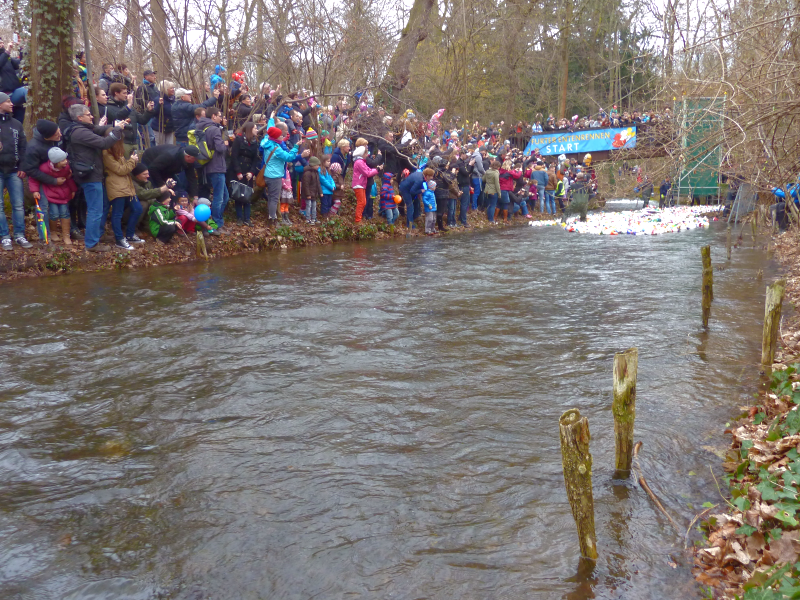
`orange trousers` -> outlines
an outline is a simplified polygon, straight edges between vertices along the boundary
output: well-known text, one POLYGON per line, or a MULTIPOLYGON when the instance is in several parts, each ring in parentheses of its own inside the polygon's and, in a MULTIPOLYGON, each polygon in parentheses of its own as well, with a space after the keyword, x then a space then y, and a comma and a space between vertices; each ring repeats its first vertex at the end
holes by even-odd
POLYGON ((357 223, 361 222, 364 209, 366 205, 366 190, 362 188, 358 188, 354 190, 356 198, 355 221, 357 223))

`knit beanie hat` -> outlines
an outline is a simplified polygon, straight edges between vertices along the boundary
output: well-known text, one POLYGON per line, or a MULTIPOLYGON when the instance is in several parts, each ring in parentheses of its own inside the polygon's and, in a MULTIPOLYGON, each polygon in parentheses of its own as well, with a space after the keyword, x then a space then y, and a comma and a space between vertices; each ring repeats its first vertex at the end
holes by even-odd
POLYGON ((278 141, 282 137, 283 133, 281 129, 275 126, 267 128, 267 133, 270 139, 274 141, 278 141))
POLYGON ((329 171, 335 174, 341 174, 342 168, 341 169, 341 164, 337 162, 338 163, 331 163, 330 168, 329 166, 329 171))
POLYGON ((313 128, 309 127, 306 132, 305 138, 309 140, 313 140, 318 138, 318 136, 316 132, 313 128))
POLYGON ((67 153, 61 149, 57 147, 51 147, 48 152, 48 157, 50 161, 54 164, 59 163, 67 159, 67 153))
POLYGON ((49 138, 53 136, 57 132, 58 128, 57 124, 51 121, 43 119, 39 119, 36 124, 36 128, 39 132, 44 138, 49 138))
POLYGON ((363 157, 366 153, 366 146, 360 146, 355 149, 353 153, 353 157, 356 158, 363 157))
POLYGON ((311 156, 309 160, 309 165, 313 167, 317 167, 321 164, 320 159, 315 156, 311 156))
POLYGON ((135 166, 131 172, 131 176, 136 176, 148 170, 148 168, 146 164, 140 162, 135 166))

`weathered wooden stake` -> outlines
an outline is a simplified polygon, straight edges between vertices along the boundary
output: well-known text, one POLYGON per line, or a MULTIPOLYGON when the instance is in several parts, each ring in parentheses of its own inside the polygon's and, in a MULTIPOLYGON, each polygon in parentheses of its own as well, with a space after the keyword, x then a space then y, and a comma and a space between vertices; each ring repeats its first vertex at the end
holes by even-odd
POLYGON ((782 303, 786 282, 785 280, 780 280, 767 287, 765 307, 765 315, 762 338, 762 351, 761 362, 763 366, 771 367, 773 363, 776 349, 781 317, 782 303))
POLYGON ((198 257, 203 257, 208 261, 208 256, 204 237, 202 231, 198 230, 196 233, 196 251, 198 257))
POLYGON ((728 225, 726 235, 726 242, 727 260, 731 260, 732 238, 732 232, 731 227, 732 226, 728 225))
POLYGON ((592 487, 592 457, 589 451, 590 434, 588 420, 581 416, 578 409, 571 409, 562 414, 559 422, 563 470, 567 494, 578 531, 581 556, 593 560, 597 560, 597 556, 592 487))
POLYGON ((616 445, 616 465, 617 477, 627 478, 630 473, 633 455, 633 435, 635 416, 636 388, 638 361, 638 348, 631 348, 625 352, 615 354, 613 368, 613 399, 612 410, 614 417, 614 426, 616 445))
POLYGON ((708 326, 711 304, 713 300, 713 272, 711 263, 710 246, 707 245, 701 248, 701 253, 703 265, 702 296, 702 319, 704 328, 708 326))
POLYGON ((755 214, 751 223, 751 232, 752 240, 755 244, 757 237, 757 219, 755 214))

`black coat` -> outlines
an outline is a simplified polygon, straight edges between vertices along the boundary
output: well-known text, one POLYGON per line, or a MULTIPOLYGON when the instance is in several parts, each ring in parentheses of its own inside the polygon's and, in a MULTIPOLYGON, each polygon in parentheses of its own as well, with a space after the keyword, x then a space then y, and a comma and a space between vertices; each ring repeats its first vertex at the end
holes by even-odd
POLYGON ((174 123, 172 117, 172 107, 175 102, 175 96, 163 96, 163 104, 155 103, 155 110, 157 118, 153 126, 153 130, 168 134, 174 132, 174 123))
POLYGON ((0 143, 2 143, 2 149, 0 149, 0 170, 6 174, 18 171, 23 157, 26 151, 27 142, 22 125, 19 121, 13 118, 11 113, 0 113, 0 143))
POLYGON ((197 172, 198 162, 190 164, 185 161, 184 148, 173 144, 164 144, 148 148, 142 155, 142 163, 147 166, 153 187, 160 187, 165 185, 166 181, 181 172, 186 175, 189 189, 186 190, 190 196, 196 196, 198 191, 197 172))
POLYGON ((112 126, 116 120, 121 120, 130 119, 130 123, 126 123, 124 127, 124 140, 126 144, 132 145, 136 145, 139 139, 138 130, 138 124, 145 125, 157 114, 154 110, 141 113, 134 109, 129 108, 125 101, 112 101, 110 98, 106 106, 107 110, 107 123, 112 126))
POLYGON ((102 182, 104 178, 104 168, 102 156, 102 150, 110 148, 123 136, 122 129, 114 128, 111 135, 105 135, 110 126, 97 127, 91 124, 78 123, 76 122, 69 135, 69 161, 72 168, 75 182, 80 185, 85 183, 102 182), (79 162, 84 165, 94 165, 92 170, 86 177, 80 177, 77 172, 76 166, 79 162))
POLYGON ((13 58, 6 52, 0 52, 0 91, 10 94, 23 85, 18 75, 18 71, 20 66, 20 58, 13 58))
POLYGON ((56 179, 50 175, 42 172, 39 167, 45 162, 49 160, 48 153, 51 148, 60 146, 60 142, 46 140, 38 130, 39 129, 33 128, 33 140, 28 144, 19 169, 26 173, 29 178, 34 179, 43 184, 51 186, 56 185, 56 179))
POLYGON ((241 174, 243 175, 249 172, 255 175, 260 170, 261 162, 261 157, 259 153, 259 142, 256 137, 251 143, 247 141, 244 136, 237 135, 234 140, 231 153, 230 173, 234 176, 241 174))
POLYGON ((173 125, 176 136, 176 140, 182 142, 188 142, 188 132, 193 126, 195 119, 195 110, 200 107, 207 108, 214 106, 218 101, 213 96, 200 104, 193 104, 179 99, 174 102, 171 112, 173 125))

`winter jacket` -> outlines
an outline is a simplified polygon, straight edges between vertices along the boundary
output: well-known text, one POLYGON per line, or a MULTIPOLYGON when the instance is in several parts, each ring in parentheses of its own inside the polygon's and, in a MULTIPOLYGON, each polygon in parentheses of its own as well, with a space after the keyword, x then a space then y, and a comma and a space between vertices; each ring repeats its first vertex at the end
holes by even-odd
POLYGON ((520 171, 508 170, 501 168, 499 174, 500 187, 501 191, 513 191, 516 180, 520 178, 522 174, 520 171))
POLYGON ((261 143, 261 151, 264 161, 272 157, 265 166, 264 173, 264 178, 283 178, 285 175, 285 163, 294 161, 298 154, 299 150, 299 146, 295 145, 292 150, 288 151, 282 148, 279 143, 272 140, 266 136, 261 143))
POLYGON ((22 125, 19 121, 13 118, 11 113, 0 113, 0 142, 2 146, 0 149, 0 171, 7 174, 21 170, 20 166, 26 151, 27 142, 22 125))
POLYGON ((155 107, 156 119, 153 123, 153 130, 167 134, 174 132, 174 123, 172 117, 172 107, 175 102, 175 96, 165 96, 163 98, 163 104, 159 104, 156 100, 155 107))
POLYGON ((47 186, 56 186, 55 177, 54 177, 42 171, 40 166, 49 161, 48 153, 51 148, 60 146, 60 142, 45 140, 41 133, 35 127, 33 130, 33 140, 27 144, 26 150, 20 165, 20 170, 26 173, 30 180, 35 180, 47 186))
POLYGON ((221 126, 208 117, 204 117, 197 120, 195 129, 205 131, 206 144, 210 150, 214 151, 213 156, 205 166, 205 172, 209 174, 224 173, 227 171, 226 160, 226 155, 228 147, 224 143, 221 126))
POLYGON ((341 174, 343 178, 346 176, 347 170, 353 160, 350 152, 345 156, 339 147, 338 147, 333 150, 331 157, 331 164, 337 163, 341 165, 341 174))
POLYGON ((112 127, 108 126, 98 127, 91 124, 77 122, 71 132, 69 143, 69 159, 77 185, 88 183, 102 182, 104 177, 104 168, 102 151, 111 147, 123 136, 122 129, 114 128, 109 136, 104 135, 112 127), (93 167, 87 176, 80 177, 77 172, 82 165, 93 167))
POLYGON ((344 188, 344 179, 341 174, 335 174, 331 173, 336 187, 335 188, 333 194, 334 200, 344 200, 346 194, 344 188))
POLYGON ((100 77, 98 81, 98 88, 102 90, 107 93, 110 85, 115 82, 113 75, 109 75, 104 72, 100 77))
POLYGON ((239 103, 233 123, 235 129, 239 128, 247 122, 251 120, 252 114, 255 114, 254 107, 251 105, 249 106, 243 103, 239 103))
POLYGON ((151 234, 156 238, 162 225, 173 225, 176 223, 175 218, 175 213, 173 210, 158 203, 154 203, 148 210, 149 222, 149 227, 151 234))
POLYGON ((250 142, 242 135, 237 135, 234 140, 231 152, 231 160, 230 171, 233 176, 241 174, 251 173, 255 176, 260 169, 261 163, 261 157, 259 153, 259 143, 256 137, 250 142))
POLYGON ((485 182, 484 193, 487 195, 495 194, 500 195, 501 190, 499 172, 494 169, 490 169, 485 172, 483 179, 485 182))
POLYGON ((549 179, 547 172, 544 168, 540 166, 536 166, 531 174, 531 179, 533 179, 537 185, 543 187, 547 186, 549 179))
POLYGON ((142 84, 137 88, 134 94, 134 99, 136 108, 141 111, 146 111, 147 105, 150 101, 154 102, 155 106, 158 107, 161 94, 155 84, 147 80, 143 80, 142 84))
POLYGON ((555 190, 557 180, 554 172, 548 170, 548 181, 545 187, 545 191, 551 191, 555 190))
POLYGON ((402 181, 399 186, 400 193, 409 195, 413 198, 420 194, 423 189, 423 185, 425 181, 422 170, 418 170, 411 174, 402 181))
POLYGON ((382 176, 382 184, 380 194, 380 210, 387 210, 396 208, 396 204, 394 201, 394 190, 392 184, 392 173, 384 173, 382 176))
POLYGON ((405 156, 401 155, 395 145, 385 139, 379 138, 375 141, 375 146, 382 152, 384 169, 385 173, 400 174, 406 168, 411 166, 405 156))
POLYGON ((321 166, 318 169, 320 180, 321 187, 323 195, 333 195, 335 190, 336 185, 334 179, 332 175, 329 171, 325 171, 321 166))
POLYGON ((301 193, 304 198, 314 200, 319 199, 322 195, 322 190, 318 167, 307 165, 304 170, 301 185, 301 193))
POLYGON ((471 180, 474 170, 472 166, 462 160, 460 160, 455 163, 454 167, 457 169, 456 182, 459 188, 462 188, 471 185, 471 180))
POLYGON ((137 145, 139 138, 138 129, 138 125, 146 125, 157 113, 155 111, 147 111, 143 113, 129 107, 125 101, 113 101, 109 99, 107 105, 107 123, 112 126, 116 120, 121 120, 130 119, 130 123, 126 123, 124 127, 124 143, 128 145, 137 145))
POLYGON ((126 158, 117 159, 112 155, 110 150, 103 150, 103 162, 106 176, 105 185, 107 198, 111 200, 122 197, 131 197, 136 195, 136 193, 130 173, 136 165, 136 161, 131 158, 125 159, 126 158))
POLYGON ((154 187, 151 181, 140 182, 137 178, 132 178, 132 183, 133 181, 136 196, 142 201, 149 203, 161 196, 162 193, 160 187, 154 187))
POLYGON ((173 126, 175 132, 176 140, 180 142, 188 142, 188 132, 193 126, 195 119, 195 110, 200 107, 207 108, 214 106, 218 101, 213 96, 200 104, 194 104, 178 99, 172 105, 171 113, 173 126))
POLYGON ((31 193, 42 192, 49 203, 62 204, 67 204, 77 190, 77 185, 72 177, 72 173, 69 164, 61 169, 55 169, 51 162, 48 160, 38 167, 39 171, 52 181, 52 184, 48 183, 41 183, 35 179, 29 176, 29 185, 31 193), (55 182, 57 177, 62 177, 66 178, 66 182, 61 185, 56 185, 55 182))
POLYGON ((354 160, 353 167, 352 188, 362 188, 367 189, 369 185, 369 179, 377 175, 378 171, 379 170, 369 167, 363 158, 360 157, 354 160))
POLYGON ((7 50, 4 52, 0 52, 0 91, 10 95, 14 91, 23 85, 18 75, 21 59, 11 57, 7 50))
POLYGON ((475 161, 473 166, 474 174, 477 177, 482 178, 485 173, 485 171, 483 163, 483 159, 478 149, 472 154, 472 158, 475 161))
POLYGON ((151 147, 144 152, 141 158, 142 163, 148 166, 150 178, 156 188, 165 185, 167 179, 173 178, 179 173, 183 172, 187 179, 187 191, 190 196, 197 196, 198 191, 197 170, 199 162, 190 164, 186 162, 183 148, 172 144, 165 144, 151 147))
POLYGON ((424 207, 424 212, 428 213, 437 212, 437 202, 436 197, 434 192, 426 189, 423 193, 422 200, 424 207))

